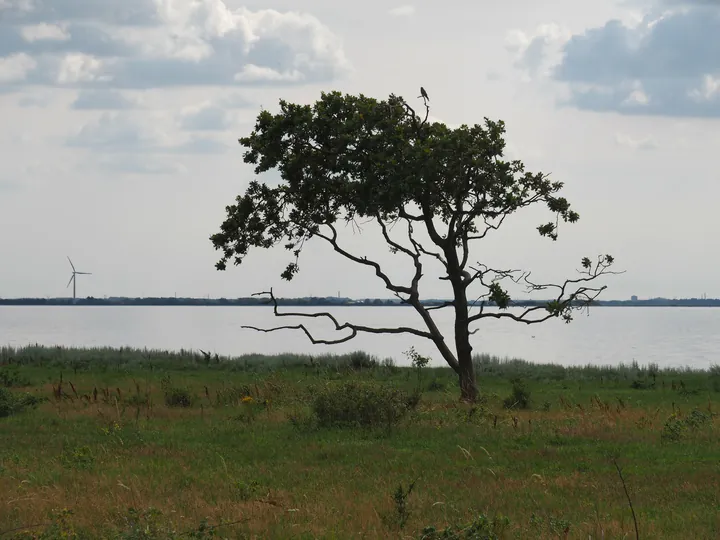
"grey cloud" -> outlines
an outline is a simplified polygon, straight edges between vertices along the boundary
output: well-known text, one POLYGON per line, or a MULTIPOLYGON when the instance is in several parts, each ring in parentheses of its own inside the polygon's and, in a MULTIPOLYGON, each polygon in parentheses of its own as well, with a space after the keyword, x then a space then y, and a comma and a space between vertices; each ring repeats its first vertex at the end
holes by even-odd
MULTIPOLYGON (((637 27, 631 28, 614 19, 604 25, 574 36, 564 44, 562 59, 552 72, 553 79, 569 84, 570 97, 561 104, 587 110, 663 116, 720 117, 720 89, 714 89, 714 80, 720 77, 720 5, 698 0, 692 2, 682 2, 687 8, 666 13, 662 17, 648 15, 637 27), (627 99, 639 86, 647 99, 640 102, 627 99), (704 97, 701 91, 704 85, 707 91, 704 97)), ((537 47, 531 46, 526 49, 523 60, 533 65, 538 59, 537 47)))
POLYGON ((217 140, 205 137, 194 137, 188 141, 179 145, 169 148, 168 150, 173 153, 188 154, 220 154, 225 152, 229 149, 228 145, 217 140))
POLYGON ((18 106, 25 108, 30 108, 34 107, 43 108, 47 106, 50 102, 50 99, 47 97, 31 96, 24 96, 18 100, 18 106))
POLYGON ((21 185, 19 182, 12 180, 0 178, 0 193, 8 194, 19 191, 21 189, 21 185))
POLYGON ((101 158, 94 163, 95 167, 115 173, 145 175, 182 174, 186 171, 182 165, 164 160, 155 159, 145 155, 138 155, 128 154, 101 158))
POLYGON ((9 7, 0 10, 3 19, 16 24, 31 24, 45 22, 49 19, 58 20, 79 20, 92 21, 116 25, 146 26, 159 24, 160 20, 152 2, 145 0, 104 0, 100 1, 86 0, 33 0, 31 9, 23 9, 27 3, 22 0, 9 0, 9 7))
POLYGON ((256 107, 257 105, 256 103, 246 98, 239 94, 232 94, 219 99, 219 105, 226 108, 235 109, 242 109, 256 107))
POLYGON ((222 131, 228 128, 231 123, 226 110, 218 106, 206 106, 196 110, 182 115, 180 121, 181 128, 187 130, 210 131, 222 131))
POLYGON ((345 74, 349 67, 337 38, 315 18, 294 12, 282 13, 270 10, 252 13, 246 10, 229 11, 223 0, 206 0, 177 2, 171 11, 153 0, 87 2, 83 0, 44 0, 35 2, 35 9, 24 11, 16 7, 0 11, 0 57, 21 53, 29 54, 39 65, 25 81, 13 81, 18 87, 28 83, 80 88, 157 88, 194 85, 217 86, 246 86, 272 84, 299 84, 331 80, 345 74), (70 54, 82 54, 93 60, 98 76, 63 79, 59 75, 63 57, 70 54), (59 24, 68 39, 41 39, 27 41, 22 34, 25 24, 59 24), (236 76, 249 68, 253 76, 242 78, 236 76))
POLYGON ((142 124, 136 121, 126 113, 104 113, 96 121, 90 122, 81 127, 76 134, 67 139, 66 145, 70 147, 90 149, 108 154, 136 154, 149 155, 182 153, 183 154, 217 154, 226 151, 229 147, 223 143, 208 137, 192 137, 184 142, 170 142, 167 134, 149 124, 142 124))
POLYGON ((119 92, 112 90, 81 90, 70 108, 78 110, 122 110, 135 108, 139 105, 132 101, 119 92))

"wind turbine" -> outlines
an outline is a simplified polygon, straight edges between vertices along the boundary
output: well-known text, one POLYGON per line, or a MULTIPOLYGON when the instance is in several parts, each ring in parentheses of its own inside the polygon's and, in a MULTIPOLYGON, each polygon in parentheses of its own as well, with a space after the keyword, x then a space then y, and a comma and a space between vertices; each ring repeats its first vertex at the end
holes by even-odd
POLYGON ((76 271, 74 266, 68 255, 68 260, 72 268, 72 275, 66 287, 67 288, 72 282, 73 286, 73 300, 75 303, 76 295, 76 275, 91 275, 91 273, 85 272, 80 272, 76 271))

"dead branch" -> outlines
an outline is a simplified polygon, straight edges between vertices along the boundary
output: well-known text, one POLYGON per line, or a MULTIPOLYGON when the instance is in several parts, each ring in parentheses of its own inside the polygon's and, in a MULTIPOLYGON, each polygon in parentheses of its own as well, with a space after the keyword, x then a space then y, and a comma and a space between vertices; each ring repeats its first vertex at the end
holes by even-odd
POLYGON ((354 338, 359 332, 378 334, 398 334, 407 333, 435 341, 437 339, 431 333, 408 327, 384 328, 379 328, 353 324, 348 322, 340 323, 335 316, 328 312, 305 313, 297 312, 291 312, 279 313, 277 300, 272 290, 253 294, 253 296, 268 295, 273 306, 273 312, 275 316, 284 317, 326 318, 332 322, 336 331, 350 330, 350 334, 341 338, 330 340, 316 339, 304 324, 280 326, 266 329, 248 325, 241 326, 241 328, 254 330, 267 333, 282 330, 299 330, 303 331, 313 344, 337 344, 346 342, 354 338))

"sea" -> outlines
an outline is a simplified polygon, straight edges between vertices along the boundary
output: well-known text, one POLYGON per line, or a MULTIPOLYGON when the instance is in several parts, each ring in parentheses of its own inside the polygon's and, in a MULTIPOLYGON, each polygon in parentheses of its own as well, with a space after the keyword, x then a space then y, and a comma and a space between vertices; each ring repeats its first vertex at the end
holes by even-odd
MULTIPOLYGON (((172 350, 204 350, 224 356, 289 353, 302 354, 344 353, 361 350, 383 359, 391 358, 399 365, 410 364, 406 354, 412 346, 418 352, 431 358, 432 365, 443 365, 444 361, 429 340, 410 335, 392 335, 360 334, 352 340, 334 345, 314 345, 301 330, 290 329, 267 333, 241 327, 248 326, 263 328, 304 323, 317 339, 341 339, 348 331, 336 331, 329 320, 291 317, 275 317, 270 307, 263 306, 231 307, 185 306, 0 306, 0 345, 20 347, 31 344, 74 347, 127 347, 172 350)), ((470 337, 475 352, 544 363, 579 365, 657 364, 661 367, 684 367, 705 368, 720 364, 720 307, 592 307, 588 313, 578 313, 569 325, 557 319, 538 324, 527 325, 507 320, 484 319, 471 328, 478 330, 470 337)), ((280 308, 284 312, 311 312, 328 309, 341 323, 345 321, 375 327, 407 326, 423 329, 423 322, 413 308, 405 306, 345 306, 325 308, 280 308)), ((448 309, 431 312, 452 348, 453 313, 448 309)))

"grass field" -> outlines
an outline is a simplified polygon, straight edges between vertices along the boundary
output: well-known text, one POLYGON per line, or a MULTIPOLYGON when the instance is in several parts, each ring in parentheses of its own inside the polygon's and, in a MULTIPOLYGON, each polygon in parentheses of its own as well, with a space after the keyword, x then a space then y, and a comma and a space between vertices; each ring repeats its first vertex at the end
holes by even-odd
POLYGON ((343 356, 294 356, 225 358, 185 352, 27 347, 0 351, 0 538, 414 538, 636 538, 635 519, 640 538, 720 539, 720 371, 662 370, 654 366, 587 367, 567 368, 483 357, 477 359, 482 401, 475 405, 459 404, 456 377, 446 368, 398 368, 360 353, 343 356))

